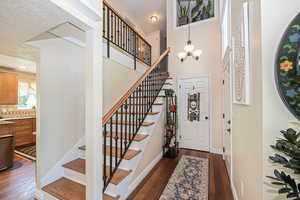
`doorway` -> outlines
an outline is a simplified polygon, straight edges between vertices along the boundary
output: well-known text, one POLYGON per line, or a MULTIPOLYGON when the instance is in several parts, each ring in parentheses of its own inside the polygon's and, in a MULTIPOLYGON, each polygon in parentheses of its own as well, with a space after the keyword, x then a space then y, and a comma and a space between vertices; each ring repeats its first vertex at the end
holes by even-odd
POLYGON ((224 58, 223 70, 224 68, 223 75, 222 95, 223 97, 222 103, 223 115, 222 129, 223 135, 223 156, 229 176, 230 178, 232 174, 232 144, 232 92, 231 71, 231 60, 230 55, 224 58))
POLYGON ((211 118, 210 109, 210 77, 207 75, 199 77, 191 78, 185 78, 179 79, 179 105, 180 133, 181 147, 191 149, 203 151, 210 151, 210 116, 211 118))

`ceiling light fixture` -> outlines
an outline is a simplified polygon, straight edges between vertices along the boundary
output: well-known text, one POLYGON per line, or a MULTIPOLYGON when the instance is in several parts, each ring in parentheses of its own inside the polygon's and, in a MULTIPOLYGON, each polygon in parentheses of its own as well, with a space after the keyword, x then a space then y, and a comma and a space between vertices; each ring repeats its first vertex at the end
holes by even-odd
MULTIPOLYGON (((177 55, 181 62, 183 62, 187 57, 192 56, 195 60, 199 60, 200 57, 202 53, 202 50, 198 49, 194 50, 195 48, 193 44, 192 45, 191 36, 191 31, 190 22, 190 18, 188 15, 188 40, 183 52, 178 53, 178 55, 177 55)), ((191 1, 191 0, 189 2, 190 5, 191 1)))
POLYGON ((154 15, 150 17, 151 21, 155 23, 156 22, 158 22, 158 17, 154 15))

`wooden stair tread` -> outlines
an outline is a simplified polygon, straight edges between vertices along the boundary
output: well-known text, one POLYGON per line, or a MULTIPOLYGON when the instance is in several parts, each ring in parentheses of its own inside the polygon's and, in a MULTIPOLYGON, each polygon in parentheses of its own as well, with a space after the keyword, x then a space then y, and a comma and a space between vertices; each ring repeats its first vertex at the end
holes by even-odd
MULTIPOLYGON (((112 124, 116 125, 116 124, 120 125, 124 125, 133 126, 138 124, 135 122, 122 122, 122 124, 119 120, 118 123, 115 121, 113 121, 112 124)), ((141 126, 148 127, 149 126, 151 126, 156 123, 152 122, 142 122, 141 126)))
MULTIPOLYGON (((67 168, 80 173, 83 174, 87 173, 85 171, 86 169, 85 160, 83 159, 78 158, 78 159, 72 161, 62 166, 65 168, 67 168)), ((111 181, 109 182, 115 185, 119 184, 123 180, 133 171, 129 170, 131 171, 120 169, 118 168, 111 181)), ((109 170, 109 166, 106 166, 107 173, 108 175, 109 170)))
MULTIPOLYGON (((117 170, 112 179, 110 182, 111 183, 115 185, 117 185, 124 179, 132 172, 132 170, 128 171, 127 170, 117 169, 117 170)), ((108 166, 106 166, 106 173, 108 176, 110 169, 110 167, 108 166)))
MULTIPOLYGON (((61 200, 84 200, 86 199, 85 192, 86 194, 86 189, 84 185, 78 183, 66 178, 60 178, 54 182, 42 188, 42 190, 48 193, 54 197, 61 200)), ((113 197, 106 194, 103 194, 103 200, 117 200, 120 198, 116 197, 113 197)))
POLYGON ((69 169, 73 170, 82 174, 85 174, 85 160, 83 159, 78 158, 78 159, 72 161, 63 165, 63 167, 69 169))
MULTIPOLYGON (((143 134, 137 134, 134 139, 134 141, 139 142, 147 138, 149 135, 143 134)), ((117 135, 116 132, 113 132, 112 135, 113 138, 115 139, 118 134, 118 138, 121 138, 121 134, 119 131, 117 135)), ((127 135, 124 133, 122 133, 122 138, 125 139, 126 139, 125 136, 127 135)), ((109 138, 111 134, 109 132, 107 135, 107 138, 109 138)))
MULTIPOLYGON (((128 149, 124 157, 125 160, 130 160, 139 154, 141 151, 134 150, 128 149)), ((110 156, 110 147, 108 146, 106 146, 106 155, 109 156, 110 156)), ((112 156, 115 157, 116 155, 116 150, 115 150, 116 148, 114 147, 113 146, 112 156)), ((79 147, 79 149, 84 151, 86 150, 86 146, 83 146, 79 147)), ((117 148, 117 149, 118 155, 116 156, 120 157, 120 148, 117 148)))
MULTIPOLYGON (((162 103, 154 103, 151 105, 156 106, 160 106, 164 104, 162 103)), ((147 106, 149 104, 136 104, 134 105, 143 106, 147 106)), ((129 104, 126 105, 131 106, 129 104)))
MULTIPOLYGON (((123 114, 121 115, 125 114, 123 115, 133 114, 135 115, 140 114, 144 114, 141 112, 118 112, 118 114, 123 114)), ((148 112, 148 115, 155 115, 159 114, 159 112, 148 112)))
MULTIPOLYGON (((132 159, 140 153, 141 153, 141 150, 137 151, 138 150, 134 150, 128 149, 123 159, 127 160, 131 160, 132 159)), ((112 149, 112 156, 115 157, 116 157, 117 154, 117 157, 121 157, 121 149, 119 148, 117 148, 117 152, 118 152, 116 155, 116 149, 114 146, 112 149)), ((106 146, 106 155, 109 156, 110 156, 110 146, 106 146)))
MULTIPOLYGON (((153 96, 139 96, 137 97, 130 97, 133 98, 150 98, 153 96)), ((155 98, 159 97, 160 98, 164 98, 167 96, 163 95, 159 95, 155 98)))
POLYGON ((171 87, 172 83, 168 83, 160 84, 161 83, 155 84, 156 83, 152 84, 151 83, 149 84, 145 84, 146 86, 150 86, 163 85, 170 85, 171 87))
POLYGON ((145 82, 151 82, 155 81, 159 80, 157 81, 164 80, 171 80, 174 78, 170 77, 162 77, 164 76, 154 79, 156 80, 153 79, 149 80, 145 80, 145 82))

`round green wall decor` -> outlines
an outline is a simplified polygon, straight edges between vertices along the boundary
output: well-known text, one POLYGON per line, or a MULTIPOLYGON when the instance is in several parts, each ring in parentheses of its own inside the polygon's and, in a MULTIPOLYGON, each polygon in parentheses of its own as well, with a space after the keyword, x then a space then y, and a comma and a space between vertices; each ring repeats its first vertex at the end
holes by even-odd
POLYGON ((293 20, 288 27, 281 40, 277 54, 276 58, 275 73, 276 83, 278 91, 282 100, 287 107, 290 112, 300 121, 300 12, 293 20))

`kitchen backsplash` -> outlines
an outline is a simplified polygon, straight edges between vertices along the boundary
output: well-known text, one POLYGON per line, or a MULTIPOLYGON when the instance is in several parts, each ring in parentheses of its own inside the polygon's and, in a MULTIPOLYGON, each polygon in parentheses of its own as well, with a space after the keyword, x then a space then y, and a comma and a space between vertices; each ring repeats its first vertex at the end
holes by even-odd
POLYGON ((36 112, 35 109, 20 109, 19 110, 18 105, 0 105, 0 118, 7 118, 24 117, 34 117, 36 116, 36 112))

